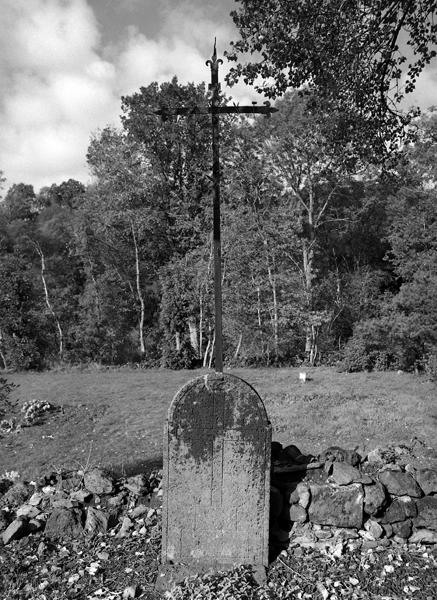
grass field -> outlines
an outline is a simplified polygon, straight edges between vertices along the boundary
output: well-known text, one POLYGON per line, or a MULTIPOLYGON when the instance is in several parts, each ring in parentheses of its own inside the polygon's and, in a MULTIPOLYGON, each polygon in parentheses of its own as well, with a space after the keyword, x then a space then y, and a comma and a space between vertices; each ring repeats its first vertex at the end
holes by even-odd
MULTIPOLYGON (((43 423, 0 438, 0 474, 6 470, 16 470, 27 479, 49 470, 77 468, 86 464, 106 466, 118 473, 132 473, 161 462, 163 426, 169 404, 176 391, 192 378, 204 374, 207 370, 185 371, 116 369, 110 370, 78 370, 9 374, 8 379, 19 385, 13 395, 22 403, 33 398, 49 401, 60 409, 49 414, 43 423)), ((424 378, 407 373, 337 373, 334 369, 318 368, 306 370, 311 380, 304 383, 299 382, 299 369, 237 369, 230 371, 252 384, 264 400, 273 429, 273 439, 285 444, 294 443, 304 452, 316 454, 332 444, 347 448, 358 447, 363 454, 377 445, 407 443, 415 436, 430 445, 437 445, 437 385, 424 378)))

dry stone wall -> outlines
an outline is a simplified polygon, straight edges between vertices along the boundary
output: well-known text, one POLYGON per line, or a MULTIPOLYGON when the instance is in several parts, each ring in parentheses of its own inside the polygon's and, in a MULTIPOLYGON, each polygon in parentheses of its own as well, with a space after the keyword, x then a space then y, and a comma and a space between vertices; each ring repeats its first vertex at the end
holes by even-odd
MULTIPOLYGON (((333 554, 394 544, 437 544, 437 451, 423 446, 376 449, 364 456, 338 448, 330 448, 318 457, 302 455, 295 446, 284 447, 273 441, 270 498, 270 561, 282 548, 306 546, 331 550, 333 554)), ((0 544, 11 544, 28 535, 57 540, 99 535, 106 532, 121 538, 134 535, 154 536, 157 540, 161 537, 162 501, 161 473, 157 472, 115 480, 99 469, 92 469, 85 473, 52 473, 32 483, 0 479, 0 544)))
POLYGON ((356 451, 350 451, 337 447, 331 447, 317 457, 302 455, 296 447, 291 445, 284 448, 277 442, 272 443, 271 508, 270 517, 271 545, 277 549, 287 545, 320 546, 329 545, 340 550, 346 543, 351 549, 361 547, 370 548, 393 543, 410 543, 437 544, 437 452, 416 441, 410 446, 378 448, 361 457, 356 451))

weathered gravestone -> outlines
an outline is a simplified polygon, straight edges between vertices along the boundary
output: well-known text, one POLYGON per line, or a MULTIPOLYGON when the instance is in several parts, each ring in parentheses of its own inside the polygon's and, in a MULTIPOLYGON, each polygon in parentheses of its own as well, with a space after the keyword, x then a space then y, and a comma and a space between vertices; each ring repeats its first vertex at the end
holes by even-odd
POLYGON ((162 563, 157 582, 158 589, 170 589, 172 585, 192 574, 231 569, 239 565, 252 565, 256 579, 263 580, 268 562, 269 505, 271 429, 263 403, 257 393, 248 383, 233 375, 216 373, 193 379, 177 393, 170 406, 165 428, 164 445, 162 563))

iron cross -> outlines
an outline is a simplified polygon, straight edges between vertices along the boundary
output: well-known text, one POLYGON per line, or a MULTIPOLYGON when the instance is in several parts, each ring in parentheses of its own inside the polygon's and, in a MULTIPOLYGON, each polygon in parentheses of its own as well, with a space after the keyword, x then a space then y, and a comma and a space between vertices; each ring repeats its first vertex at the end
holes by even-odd
POLYGON ((169 110, 157 110, 153 113, 164 117, 168 115, 179 115, 190 116, 200 114, 211 114, 212 138, 212 166, 214 198, 213 205, 213 241, 214 275, 215 317, 215 372, 223 373, 223 348, 222 325, 221 241, 220 218, 220 123, 219 118, 221 114, 263 114, 268 117, 279 109, 271 107, 268 101, 264 106, 220 106, 220 84, 218 80, 219 65, 224 62, 217 58, 216 41, 214 47, 212 58, 206 61, 206 65, 211 67, 211 81, 209 88, 211 95, 211 105, 207 107, 192 106, 188 107, 179 107, 169 110))

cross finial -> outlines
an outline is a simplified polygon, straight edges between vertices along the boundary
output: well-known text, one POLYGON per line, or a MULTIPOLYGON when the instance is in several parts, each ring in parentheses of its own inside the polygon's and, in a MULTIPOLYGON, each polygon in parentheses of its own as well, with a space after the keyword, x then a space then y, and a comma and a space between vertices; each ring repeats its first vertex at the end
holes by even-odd
POLYGON ((214 38, 214 44, 213 53, 211 59, 207 60, 206 63, 211 69, 211 80, 212 86, 218 86, 218 70, 219 64, 223 63, 222 59, 217 59, 216 38, 214 38))

